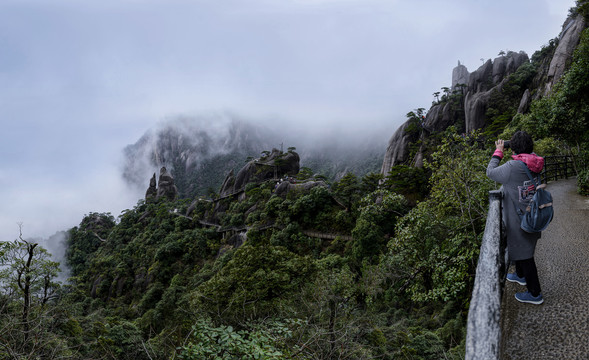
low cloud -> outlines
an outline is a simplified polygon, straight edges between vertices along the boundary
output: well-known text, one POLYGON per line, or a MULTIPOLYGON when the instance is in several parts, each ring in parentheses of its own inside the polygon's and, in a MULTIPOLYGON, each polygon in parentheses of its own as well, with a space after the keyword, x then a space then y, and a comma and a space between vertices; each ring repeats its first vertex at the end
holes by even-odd
MULTIPOLYGON (((3 127, 0 136, 1 165, 0 170, 0 240, 14 240, 18 235, 17 222, 24 222, 23 236, 44 238, 78 224, 86 212, 110 212, 116 216, 144 196, 151 169, 142 189, 128 188, 121 175, 122 150, 162 120, 180 116, 209 118, 208 114, 225 111, 238 114, 261 126, 283 130, 274 143, 297 147, 297 151, 336 144, 355 146, 383 145, 405 119, 405 113, 419 107, 429 108, 435 92, 451 83, 451 71, 459 59, 472 73, 481 63, 480 58, 493 58, 502 50, 525 51, 530 55, 557 35, 573 1, 533 0, 512 1, 432 0, 408 1, 371 0, 277 1, 266 0, 191 2, 182 0, 114 1, 87 2, 57 0, 47 3, 29 0, 11 0, 0 3, 0 45, 4 51, 0 61, 0 117, 3 127)), ((218 118, 210 123, 209 135, 223 137, 224 121, 218 118)))
POLYGON ((122 178, 119 167, 115 164, 108 166, 97 164, 93 169, 72 169, 72 173, 66 173, 49 177, 41 176, 36 179, 28 179, 15 176, 14 181, 10 187, 10 192, 4 194, 3 202, 6 209, 0 218, 0 241, 12 241, 18 238, 19 230, 17 223, 23 223, 22 233, 25 239, 39 238, 46 239, 52 234, 78 225, 85 214, 92 212, 111 212, 116 218, 122 210, 132 208, 143 195, 137 190, 128 186, 122 178))

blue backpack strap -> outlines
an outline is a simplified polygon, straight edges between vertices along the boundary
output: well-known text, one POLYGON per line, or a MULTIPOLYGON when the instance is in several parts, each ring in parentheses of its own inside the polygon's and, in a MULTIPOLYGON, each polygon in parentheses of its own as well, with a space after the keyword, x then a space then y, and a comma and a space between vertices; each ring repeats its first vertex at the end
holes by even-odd
MULTIPOLYGON (((514 160, 517 162, 521 164, 525 170, 527 175, 537 189, 538 185, 539 186, 535 179, 533 177, 527 165, 521 160, 514 160)), ((520 209, 518 207, 514 201, 514 206, 516 210, 516 213, 520 216, 520 220, 523 215, 523 211, 520 209)))
POLYGON ((527 165, 521 160, 515 160, 521 163, 525 170, 529 178, 537 189, 538 185, 539 186, 538 182, 533 177, 527 165))

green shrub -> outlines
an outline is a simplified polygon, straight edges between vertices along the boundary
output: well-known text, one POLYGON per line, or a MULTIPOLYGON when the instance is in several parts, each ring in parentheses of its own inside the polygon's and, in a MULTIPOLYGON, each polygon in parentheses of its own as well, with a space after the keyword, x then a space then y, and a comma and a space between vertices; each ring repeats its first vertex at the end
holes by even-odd
POLYGON ((199 319, 193 327, 191 342, 187 345, 177 349, 181 351, 179 358, 183 360, 205 360, 228 359, 259 360, 283 359, 287 357, 275 344, 279 338, 290 336, 291 333, 285 325, 281 323, 264 324, 263 328, 258 326, 251 329, 243 330, 238 330, 230 326, 221 325, 216 327, 211 320, 205 319, 199 319))
POLYGON ((193 293, 193 304, 205 311, 231 319, 247 319, 263 317, 273 313, 280 307, 281 302, 287 300, 307 282, 314 271, 314 264, 309 258, 298 256, 281 247, 269 245, 252 246, 246 244, 237 250, 230 261, 217 273, 209 280, 198 287, 193 293))
POLYGON ((565 149, 562 142, 550 137, 544 138, 535 142, 534 147, 534 152, 542 156, 546 156, 559 155, 563 154, 565 149))
POLYGON ((104 331, 102 335, 98 337, 95 346, 97 352, 102 352, 108 354, 114 358, 119 359, 129 359, 137 360, 146 358, 144 349, 142 345, 142 340, 141 331, 133 323, 123 320, 111 319, 104 327, 104 331))
POLYGON ((393 277, 401 290, 407 292, 415 302, 429 302, 433 300, 447 301, 454 299, 463 299, 467 297, 471 286, 483 230, 487 214, 488 194, 495 184, 486 176, 485 170, 489 159, 488 151, 478 148, 477 133, 465 138, 455 135, 449 136, 432 156, 432 161, 425 164, 432 170, 430 199, 420 203, 397 223, 394 236, 388 243, 389 252, 383 259, 384 263, 397 273, 397 278, 393 277))
POLYGON ((409 200, 414 203, 424 199, 428 192, 428 173, 425 169, 404 165, 394 165, 391 169, 384 182, 385 187, 397 193, 405 196, 409 200))
POLYGON ((355 227, 352 232, 354 239, 351 248, 351 254, 353 258, 359 261, 365 258, 375 262, 386 246, 386 239, 392 235, 398 218, 402 217, 407 211, 407 202, 403 196, 393 192, 385 190, 378 190, 363 198, 360 202, 359 215, 355 227))
POLYGON ((587 169, 579 172, 577 179, 578 191, 579 194, 584 195, 589 195, 589 169, 587 169))

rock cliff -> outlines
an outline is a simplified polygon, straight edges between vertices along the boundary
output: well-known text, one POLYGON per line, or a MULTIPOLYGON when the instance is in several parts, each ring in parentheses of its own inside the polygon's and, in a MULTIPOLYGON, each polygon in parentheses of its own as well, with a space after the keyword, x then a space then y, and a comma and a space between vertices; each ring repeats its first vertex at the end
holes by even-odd
POLYGON ((437 132, 445 130, 447 127, 456 123, 462 115, 462 103, 453 103, 449 102, 444 104, 440 104, 432 106, 426 116, 424 127, 428 132, 437 132))
POLYGON ((548 95, 554 85, 560 78, 570 63, 574 50, 578 44, 580 39, 581 33, 585 28, 586 24, 583 16, 580 14, 572 18, 568 18, 563 25, 563 29, 560 34, 558 44, 551 61, 547 76, 548 78, 543 95, 548 95))
POLYGON ((414 157, 410 159, 409 145, 419 139, 424 140, 430 133, 443 131, 450 126, 459 123, 465 124, 458 130, 468 132, 483 127, 485 123, 485 115, 490 97, 493 91, 501 91, 502 84, 506 77, 516 71, 519 66, 529 61, 528 56, 524 53, 509 52, 508 54, 486 62, 474 72, 469 73, 466 67, 458 62, 452 73, 452 94, 446 94, 442 101, 432 105, 421 125, 422 130, 418 134, 408 131, 409 126, 414 120, 409 120, 400 126, 390 139, 380 172, 386 176, 393 166, 401 164, 410 164, 416 166, 423 166, 423 156, 422 149, 418 149, 414 157))
POLYGON ((409 144, 417 139, 416 135, 407 131, 413 120, 408 120, 398 128, 389 141, 381 170, 381 173, 386 176, 390 170, 395 165, 402 164, 408 160, 409 152, 409 144))
POLYGON ((520 101, 517 112, 521 114, 526 113, 529 109, 531 102, 531 94, 529 89, 526 89, 520 101))
POLYGON ((491 95, 495 92, 501 93, 503 85, 509 75, 514 73, 522 64, 530 62, 528 56, 525 52, 508 52, 507 55, 497 57, 493 61, 489 60, 470 75, 470 78, 464 103, 465 125, 465 131, 470 132, 484 127, 486 123, 486 113, 491 95))
POLYGON ((244 190, 246 185, 251 182, 259 182, 288 175, 297 175, 300 169, 300 157, 295 151, 289 151, 285 153, 277 149, 274 149, 266 156, 256 159, 250 161, 234 176, 233 172, 230 172, 223 183, 219 195, 221 197, 227 196, 238 192, 244 190))
POLYGON ((514 86, 509 86, 510 75, 515 73, 523 64, 530 64, 530 59, 525 52, 508 52, 492 60, 488 60, 471 74, 466 67, 459 62, 452 72, 451 94, 445 94, 446 98, 433 104, 427 113, 419 137, 406 131, 412 120, 404 122, 391 137, 382 164, 381 173, 386 176, 392 167, 399 164, 421 166, 423 159, 423 153, 420 147, 410 160, 410 145, 419 139, 423 140, 432 133, 442 131, 452 125, 456 126, 458 131, 468 132, 489 126, 488 112, 490 104, 499 97, 503 96, 504 89, 509 89, 511 97, 517 96, 514 113, 527 113, 532 101, 548 94, 570 64, 574 50, 578 44, 581 33, 587 24, 581 15, 576 15, 566 20, 557 42, 551 40, 550 44, 559 44, 555 47, 548 47, 537 52, 534 66, 535 76, 528 84, 526 88, 518 88, 514 95, 514 86))

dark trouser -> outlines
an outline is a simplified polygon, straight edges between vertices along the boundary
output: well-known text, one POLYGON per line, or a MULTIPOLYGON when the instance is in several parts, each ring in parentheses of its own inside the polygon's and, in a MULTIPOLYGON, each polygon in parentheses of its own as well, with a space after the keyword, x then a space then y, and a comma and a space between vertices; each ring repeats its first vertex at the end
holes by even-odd
POLYGON ((541 293, 541 289, 539 281, 538 276, 536 265, 533 257, 528 259, 515 261, 516 272, 518 277, 524 277, 526 280, 528 290, 533 296, 537 296, 541 293))

